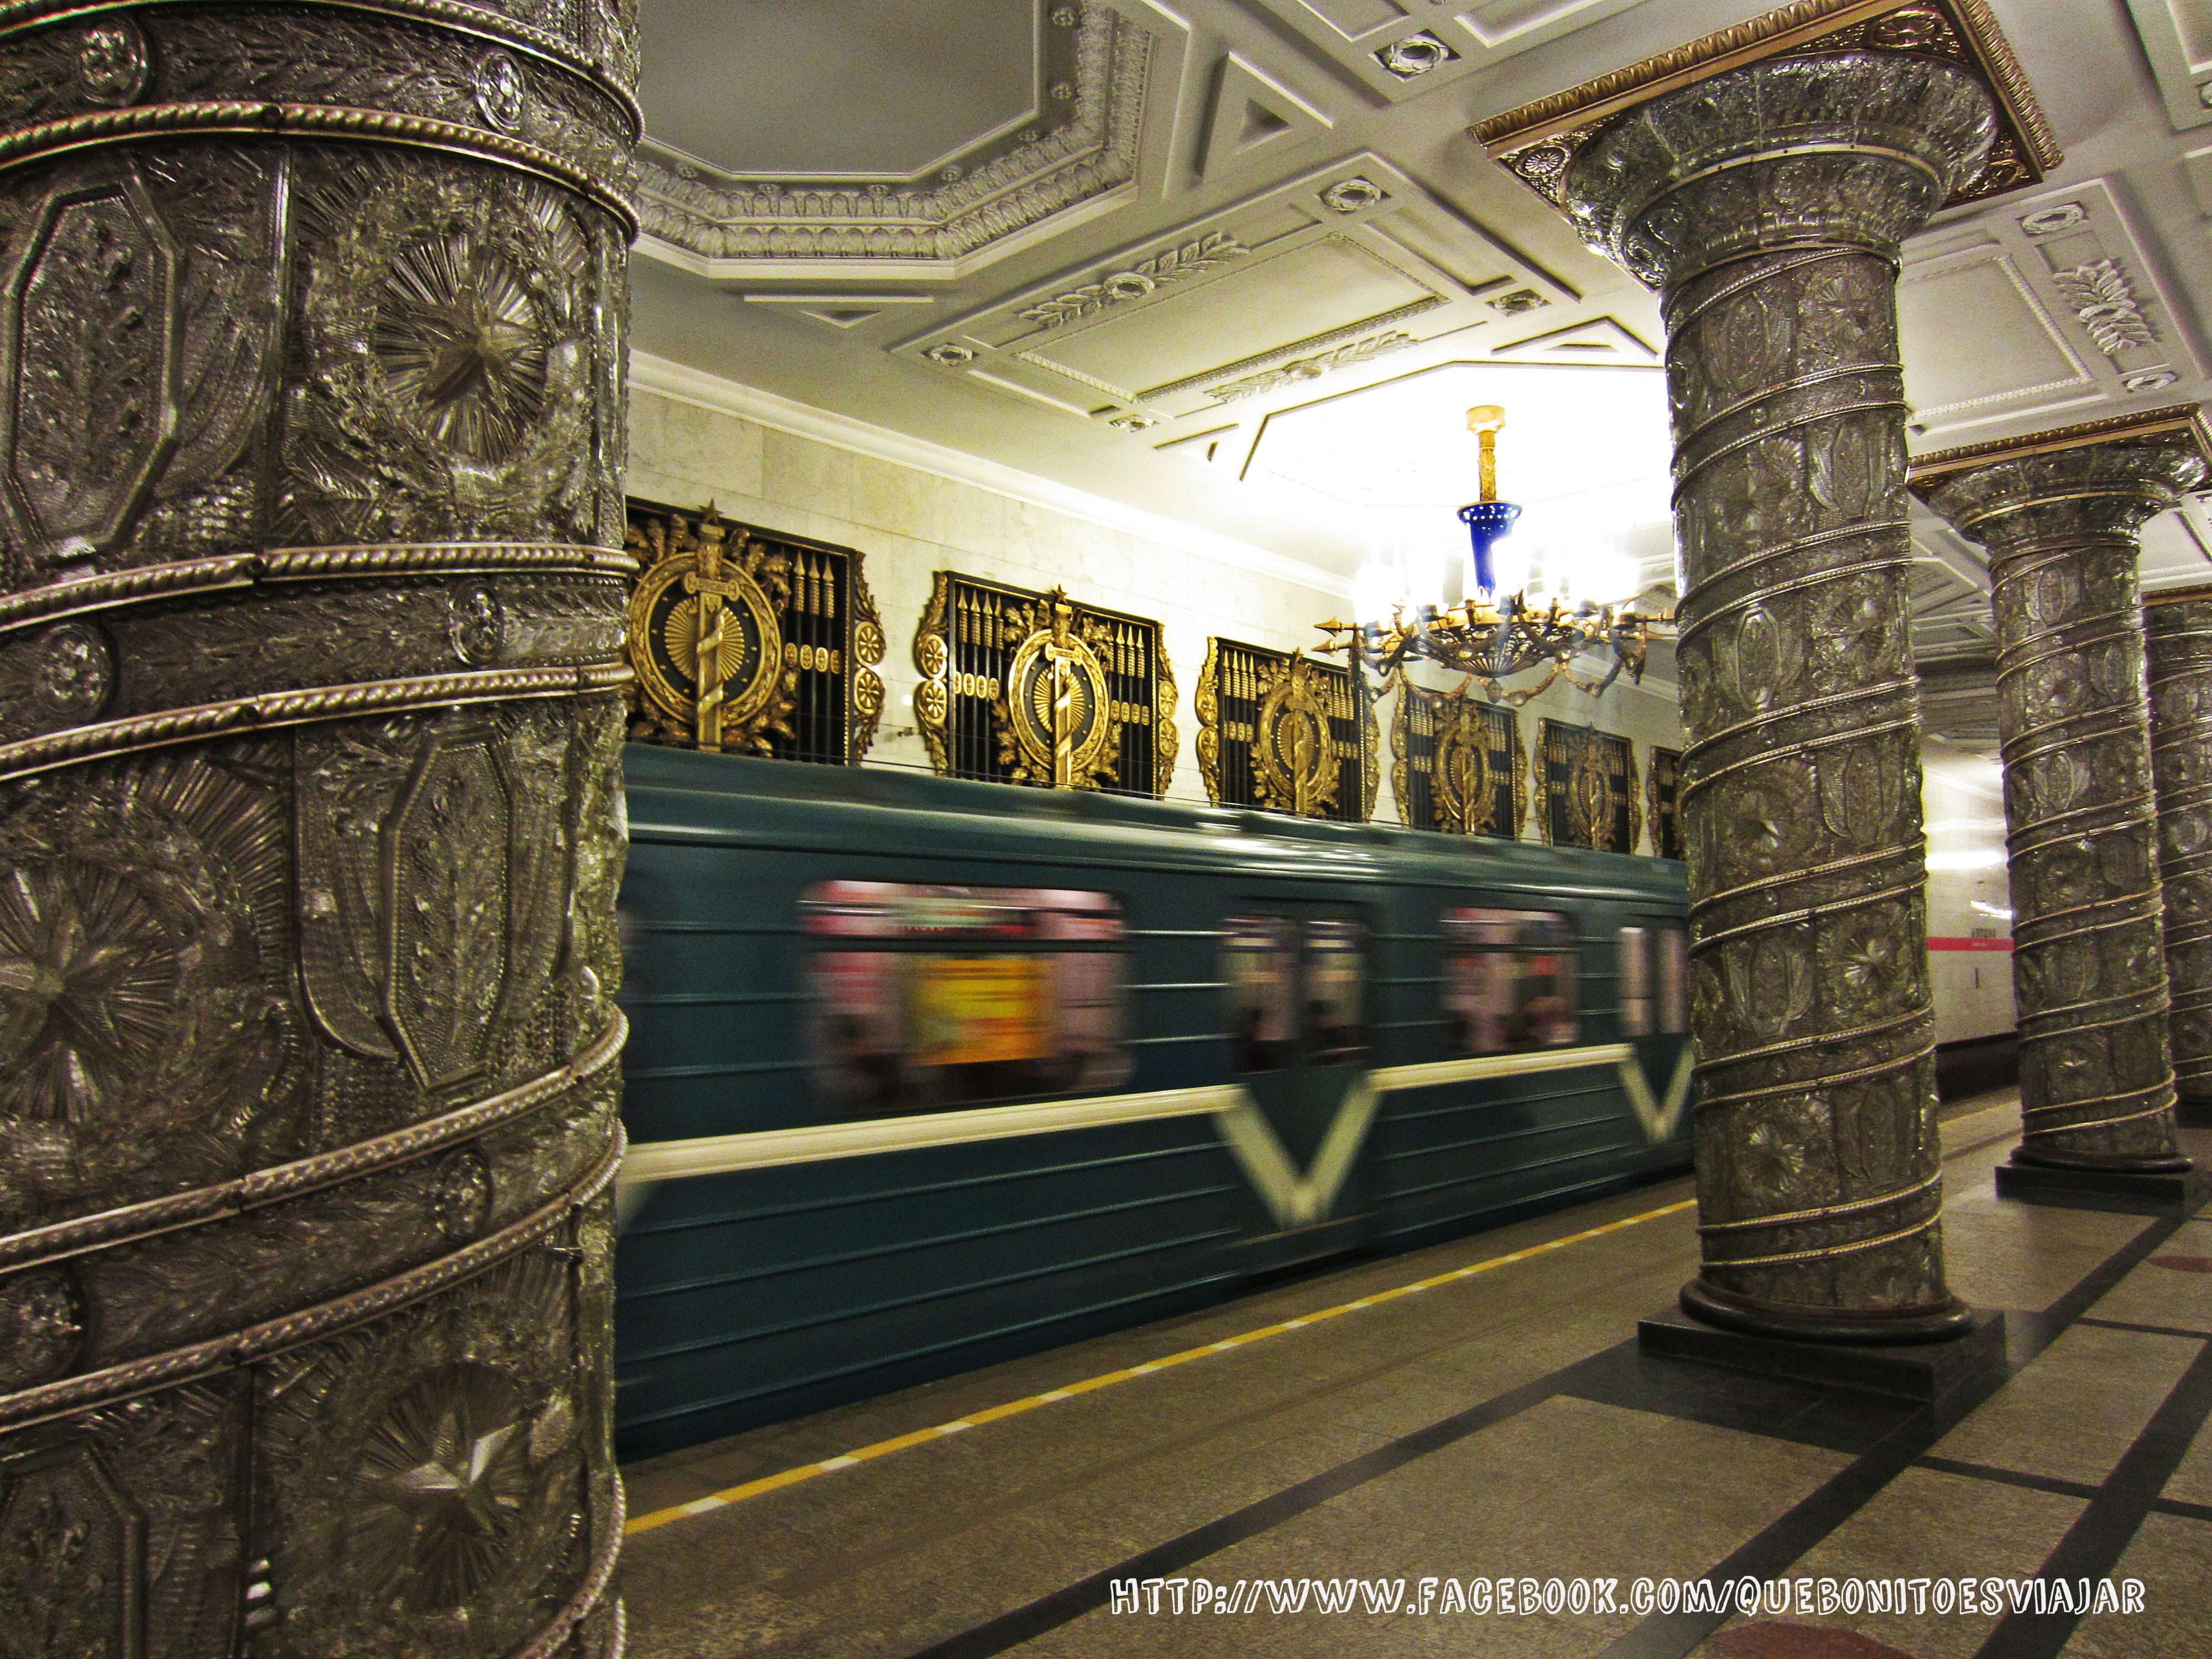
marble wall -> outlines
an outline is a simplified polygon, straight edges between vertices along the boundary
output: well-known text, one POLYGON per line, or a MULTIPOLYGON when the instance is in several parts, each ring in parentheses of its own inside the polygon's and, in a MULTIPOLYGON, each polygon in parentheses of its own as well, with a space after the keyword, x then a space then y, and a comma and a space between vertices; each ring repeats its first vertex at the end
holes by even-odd
POLYGON ((1924 753, 1923 814, 1929 842, 1928 915, 1930 978, 1937 1018, 1937 1041, 1947 1042, 2009 1032, 2014 1028, 2010 942, 2012 927, 2000 769, 1993 760, 1948 754, 1931 742, 1924 753))
MULTIPOLYGON (((927 769, 927 750, 914 727, 912 636, 939 568, 1042 591, 1062 583, 1078 600, 1160 620, 1177 685, 1178 760, 1171 798, 1204 801, 1206 790, 1195 761, 1193 694, 1210 635, 1281 650, 1316 645, 1315 623, 1350 614, 1349 590, 1320 571, 1310 574, 1261 550, 1216 541, 1178 544, 1116 524, 1073 508, 1066 492, 1037 479, 1036 491, 1021 494, 1018 474, 994 479, 997 488, 891 457, 918 447, 889 433, 875 444, 865 428, 841 434, 842 442, 777 425, 756 394, 687 371, 680 390, 655 389, 649 372, 631 390, 629 495, 686 508, 714 501, 726 519, 859 550, 886 630, 885 716, 868 763, 927 769)), ((1597 699, 1557 684, 1521 711, 1522 742, 1533 750, 1542 717, 1565 719, 1633 738, 1640 778, 1652 743, 1679 748, 1682 738, 1671 686, 1618 684, 1597 699)), ((1383 748, 1378 820, 1395 823, 1387 703, 1378 710, 1383 748)), ((1533 803, 1524 836, 1541 838, 1533 803)), ((1424 673, 1424 683, 1448 686, 1452 678, 1424 673)))

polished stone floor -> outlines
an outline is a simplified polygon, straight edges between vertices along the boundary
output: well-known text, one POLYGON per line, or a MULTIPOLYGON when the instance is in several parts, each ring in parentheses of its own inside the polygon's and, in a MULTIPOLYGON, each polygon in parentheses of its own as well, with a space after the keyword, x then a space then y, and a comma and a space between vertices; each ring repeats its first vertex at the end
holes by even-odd
MULTIPOLYGON (((1697 1259, 1686 1181, 1664 1183, 1413 1255, 1370 1261, 1216 1308, 631 1466, 626 1473, 634 1526, 622 1571, 636 1659, 1121 1659, 1148 1656, 1428 1656, 1638 1659, 2183 1659, 2212 1650, 2212 1206, 2195 1218, 2032 1206, 1996 1199, 1990 1173, 2012 1145, 2017 1097, 1993 1094, 1947 1115, 1947 1235, 1953 1285, 1977 1306, 2007 1310, 2011 1372, 1926 1406, 1638 1356, 1634 1320, 1668 1304, 1697 1259), (1634 1580, 1804 1580, 1808 1605, 1730 1614, 1575 1607, 1496 1612, 1497 1581, 1634 1580), (2141 1579, 2141 1612, 1921 1611, 1911 1581, 2141 1579), (1819 1612, 1820 1580, 1906 1582, 1905 1612, 1819 1612), (1234 1611, 1188 1611, 1199 1579, 1235 1593, 1234 1611), (1480 1264, 1496 1265, 1323 1318, 1314 1316, 1480 1264), (1474 1577, 1492 1581, 1488 1614, 1453 1605, 1474 1577), (1163 1580, 1117 1611, 1115 1585, 1163 1580), (793 1470, 793 1483, 714 1499, 793 1470)), ((2185 1132, 2201 1167, 2212 1167, 2212 1132, 2185 1132)))

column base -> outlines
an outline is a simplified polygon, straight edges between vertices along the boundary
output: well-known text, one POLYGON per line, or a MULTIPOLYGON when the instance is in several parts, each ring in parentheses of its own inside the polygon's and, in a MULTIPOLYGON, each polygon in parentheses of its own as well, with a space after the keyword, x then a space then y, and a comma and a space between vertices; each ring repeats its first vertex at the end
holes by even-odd
POLYGON ((2055 1206, 2140 1213, 2161 1212, 2186 1204, 2204 1179, 2184 1160, 2177 1160, 2180 1168, 2163 1170, 2095 1169, 2014 1161, 1996 1167, 1995 1189, 2000 1198, 2055 1206))
POLYGON ((1929 1311, 1903 1315, 1853 1315, 1844 1311, 1808 1308, 1799 1310, 1745 1303, 1711 1287, 1700 1278, 1684 1285, 1678 1298, 1683 1312, 1706 1325, 1758 1338, 1872 1347, 1947 1341, 1967 1334, 1973 1311, 1958 1298, 1929 1311))
POLYGON ((2178 1097, 2175 1109, 2176 1121, 2179 1126, 2191 1127, 2212 1127, 2212 1097, 2178 1097))
POLYGON ((1773 1377, 1915 1401, 1933 1401, 1967 1383, 2002 1371, 2006 1356, 2004 1316, 2001 1310, 1967 1310, 1950 1339, 1877 1344, 1811 1340, 1721 1328, 1671 1308, 1638 1322, 1638 1350, 1647 1355, 1707 1364, 1773 1377))

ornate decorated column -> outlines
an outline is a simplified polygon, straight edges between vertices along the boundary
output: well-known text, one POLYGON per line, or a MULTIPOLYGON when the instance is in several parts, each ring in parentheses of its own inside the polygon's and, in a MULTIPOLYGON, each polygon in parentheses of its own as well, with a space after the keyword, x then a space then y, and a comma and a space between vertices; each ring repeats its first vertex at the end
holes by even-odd
POLYGON ((2177 1119, 2183 1124, 2212 1124, 2212 586, 2154 594, 2145 605, 2153 773, 2156 787, 2164 944, 2170 999, 2168 1036, 2177 1092, 2177 1119))
POLYGON ((2192 405, 1948 451, 1915 464, 1911 487, 1961 533, 1987 547, 1993 586, 2021 1060, 2023 1140, 1998 1180, 2001 1193, 2056 1196, 2110 1176, 2166 1176, 2160 1192, 2190 1167, 2175 1144, 2173 1072, 2167 1051, 2167 987, 2137 563, 2139 526, 2205 477, 2201 423, 2192 405))
POLYGON ((618 779, 627 180, 636 131, 631 21, 620 0, 503 13, 449 0, 72 6, 27 0, 1 27, 0 777, 0 1650, 40 1656, 584 1659, 618 1646, 620 1612, 604 1595, 622 1523, 608 1434, 609 1183, 618 1152, 613 899, 623 850, 618 779))
POLYGON ((1570 213, 1588 242, 1663 293, 1676 451, 1676 524, 1685 581, 1678 656, 1687 736, 1679 790, 1691 896, 1692 1030, 1700 1060, 1696 1142, 1703 1266, 1681 1300, 1703 1322, 1753 1334, 1862 1343, 1911 1342, 1964 1334, 1972 1320, 1944 1279, 1925 933, 1917 694, 1908 635, 1905 462, 1894 294, 1899 244, 1939 208, 2027 183, 2056 156, 2003 45, 1977 6, 1799 4, 1475 130, 1497 155, 1570 213))

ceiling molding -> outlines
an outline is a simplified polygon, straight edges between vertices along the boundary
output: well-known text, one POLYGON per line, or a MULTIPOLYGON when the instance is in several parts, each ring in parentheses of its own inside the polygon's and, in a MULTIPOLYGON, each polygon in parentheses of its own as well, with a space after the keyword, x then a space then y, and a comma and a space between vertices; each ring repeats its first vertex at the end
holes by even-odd
POLYGON ((1238 54, 1231 53, 1219 64, 1199 173, 1208 179, 1266 159, 1304 140, 1325 135, 1334 124, 1328 114, 1269 76, 1238 54))
POLYGON ((973 167, 954 162, 928 179, 895 184, 878 179, 761 179, 723 174, 650 139, 639 156, 641 251, 706 276, 851 277, 873 272, 950 281, 1129 197, 1137 182, 1158 35, 1105 5, 1053 6, 1039 27, 1075 34, 1066 76, 1046 88, 1046 100, 1073 111, 1064 120, 1045 120, 993 143, 973 167))
POLYGON ((1563 325, 1528 337, 1492 347, 1491 356, 1500 362, 1544 362, 1566 364, 1589 363, 1613 366, 1650 366, 1660 363, 1661 353, 1625 325, 1611 316, 1600 316, 1563 325))
POLYGON ((2014 201, 1917 243, 1899 279, 1899 308, 1916 443, 1997 422, 2045 424, 2063 412, 2172 397, 2174 388, 2204 374, 2185 324, 2158 277, 2153 256, 2106 179, 2094 179, 2014 201))
POLYGON ((2125 0, 2160 91, 2171 125, 2179 131, 2212 124, 2212 0, 2125 0))
POLYGON ((1553 0, 1535 6, 1522 0, 1255 0, 1264 9, 1352 82, 1392 104, 1422 96, 1545 42, 1629 9, 1643 0, 1553 0))
POLYGON ((629 360, 629 386, 810 440, 996 493, 1340 599, 1350 598, 1349 581, 1280 554, 934 442, 820 409, 647 353, 633 349, 629 360))
POLYGON ((1224 407, 1278 394, 1304 395, 1309 382, 1476 328, 1574 301, 1578 296, 1474 222, 1443 206, 1409 174, 1370 151, 1358 152, 936 326, 895 347, 896 354, 934 373, 979 381, 1001 395, 1020 393, 1131 434, 1159 428, 1152 443, 1221 425, 1224 407))
POLYGON ((823 294, 793 293, 747 294, 740 296, 744 302, 785 309, 842 331, 871 321, 898 307, 933 303, 927 295, 855 292, 823 294))

